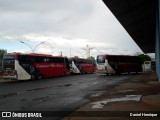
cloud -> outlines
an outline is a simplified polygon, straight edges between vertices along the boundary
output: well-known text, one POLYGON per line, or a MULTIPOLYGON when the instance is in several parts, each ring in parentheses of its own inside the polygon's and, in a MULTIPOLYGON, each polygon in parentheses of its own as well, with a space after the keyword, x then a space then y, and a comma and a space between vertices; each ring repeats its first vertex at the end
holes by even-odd
MULTIPOLYGON (((12 0, 12 2, 9 0, 0 0, 0 36, 0 40, 2 43, 5 41, 15 41, 15 45, 19 45, 21 43, 18 41, 23 41, 25 42, 34 48, 36 46, 41 42, 45 42, 45 44, 41 44, 36 48, 36 52, 50 53, 59 54, 61 50, 65 55, 70 56, 74 56, 78 55, 81 56, 85 56, 85 52, 81 48, 85 47, 87 44, 95 49, 91 51, 92 55, 96 56, 96 54, 104 53, 119 54, 126 54, 130 53, 134 51, 141 51, 139 48, 117 20, 108 9, 101 0, 39 0, 12 0)), ((24 51, 25 45, 21 45, 24 47, 15 47, 15 51, 24 51)), ((10 44, 4 48, 10 49, 10 44)), ((2 49, 5 46, 1 44, 2 49)), ((6 46, 8 44, 5 42, 6 46)))

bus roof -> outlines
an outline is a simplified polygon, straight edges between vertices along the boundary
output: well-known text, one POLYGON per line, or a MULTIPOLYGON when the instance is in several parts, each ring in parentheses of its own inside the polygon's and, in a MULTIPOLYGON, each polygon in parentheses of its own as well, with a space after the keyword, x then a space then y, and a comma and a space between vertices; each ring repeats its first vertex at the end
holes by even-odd
MULTIPOLYGON (((116 55, 108 54, 104 54, 104 56, 120 56, 131 57, 135 57, 137 55, 116 55)), ((101 55, 96 55, 99 56, 101 55)))
POLYGON ((75 59, 86 60, 93 60, 93 59, 81 58, 75 58, 73 57, 68 59, 73 59, 71 60, 75 59))
POLYGON ((64 58, 66 57, 60 56, 54 56, 49 54, 45 54, 35 53, 22 53, 18 52, 14 52, 12 53, 7 53, 4 55, 9 54, 22 55, 36 56, 50 57, 55 57, 64 58))

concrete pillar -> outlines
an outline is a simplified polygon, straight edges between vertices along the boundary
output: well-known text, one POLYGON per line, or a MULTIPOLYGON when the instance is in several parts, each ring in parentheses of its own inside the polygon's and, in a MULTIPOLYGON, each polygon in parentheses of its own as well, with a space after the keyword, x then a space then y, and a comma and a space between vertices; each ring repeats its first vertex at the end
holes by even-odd
POLYGON ((160 81, 160 0, 156 0, 158 1, 157 8, 156 23, 156 40, 155 44, 156 50, 155 48, 156 60, 156 69, 157 75, 159 79, 159 83, 160 81))

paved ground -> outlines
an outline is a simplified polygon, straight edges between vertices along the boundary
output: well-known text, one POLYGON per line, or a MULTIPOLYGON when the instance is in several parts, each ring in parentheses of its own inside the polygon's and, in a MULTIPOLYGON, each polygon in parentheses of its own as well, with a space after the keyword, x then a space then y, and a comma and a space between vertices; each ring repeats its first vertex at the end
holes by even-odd
MULTIPOLYGON (((100 76, 95 74, 79 75, 70 76, 31 81, 15 82, 17 81, 1 81, 0 88, 0 111, 59 111, 59 117, 52 117, 58 113, 55 112, 47 112, 51 117, 44 119, 51 120, 57 120, 61 119, 68 120, 111 120, 136 119, 159 119, 160 115, 160 81, 159 83, 156 76, 153 72, 151 73, 135 75, 107 76, 100 76), (133 115, 142 115, 144 113, 150 115, 154 115, 158 114, 159 117, 133 117, 133 115), (64 118, 60 114, 69 116, 64 118), (76 111, 71 113, 69 112, 63 112, 66 111, 76 111), (132 115, 131 117, 128 116, 132 115)), ((17 120, 17 118, 13 119, 17 120)))
MULTIPOLYGON (((6 81, 8 82, 1 81, 0 88, 0 111, 54 111, 74 111, 78 109, 83 105, 88 103, 92 100, 92 96, 94 96, 105 93, 111 89, 111 88, 127 81, 132 78, 136 76, 136 75, 111 76, 105 77, 107 76, 101 76, 94 74, 88 74, 84 75, 78 75, 62 77, 59 77, 47 79, 31 81, 23 81, 19 82, 13 81, 6 81)), ((62 119, 61 118, 61 117, 57 118, 54 119, 62 119)), ((54 118, 47 118, 49 119, 53 119, 54 118)))
POLYGON ((155 119, 159 120, 160 114, 160 83, 157 78, 155 73, 153 71, 152 73, 142 74, 133 77, 124 83, 118 84, 120 85, 115 86, 104 94, 100 94, 96 96, 92 96, 91 98, 91 102, 87 104, 86 104, 75 112, 69 115, 68 117, 64 118, 64 120, 111 120, 136 119, 143 119, 141 120, 148 119, 155 119), (148 118, 143 116, 148 115, 148 118), (140 115, 139 116, 141 117, 134 117, 136 116, 140 115), (156 117, 157 114, 159 117, 156 117))

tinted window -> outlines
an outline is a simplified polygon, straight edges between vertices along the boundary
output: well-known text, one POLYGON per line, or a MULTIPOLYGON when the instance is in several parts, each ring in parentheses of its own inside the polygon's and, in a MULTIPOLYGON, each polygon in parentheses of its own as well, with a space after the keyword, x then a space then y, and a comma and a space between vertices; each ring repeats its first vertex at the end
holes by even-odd
POLYGON ((105 63, 105 56, 104 55, 101 55, 97 56, 97 63, 105 63))
POLYGON ((14 59, 15 57, 15 55, 7 55, 7 54, 2 57, 5 59, 14 59))
POLYGON ((7 63, 8 65, 11 64, 13 65, 14 64, 14 60, 4 60, 4 64, 6 65, 7 63))

